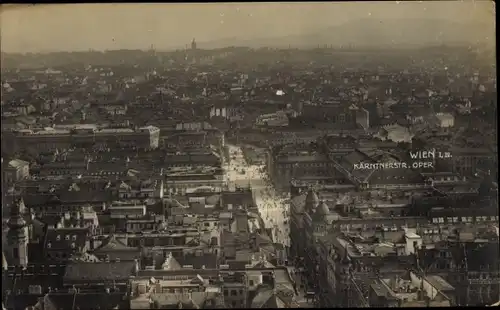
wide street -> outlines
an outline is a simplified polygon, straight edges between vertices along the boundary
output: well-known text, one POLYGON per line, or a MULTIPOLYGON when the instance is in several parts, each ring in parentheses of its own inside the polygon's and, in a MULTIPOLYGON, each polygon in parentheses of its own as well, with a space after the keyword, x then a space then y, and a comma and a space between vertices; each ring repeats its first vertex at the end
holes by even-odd
POLYGON ((228 145, 231 160, 225 166, 225 175, 229 190, 233 190, 237 187, 251 187, 257 206, 267 228, 272 228, 273 236, 273 241, 289 247, 288 222, 288 207, 285 203, 285 199, 278 196, 272 185, 268 181, 267 175, 263 171, 263 166, 253 165, 249 165, 244 158, 243 153, 240 147, 233 145, 228 145))

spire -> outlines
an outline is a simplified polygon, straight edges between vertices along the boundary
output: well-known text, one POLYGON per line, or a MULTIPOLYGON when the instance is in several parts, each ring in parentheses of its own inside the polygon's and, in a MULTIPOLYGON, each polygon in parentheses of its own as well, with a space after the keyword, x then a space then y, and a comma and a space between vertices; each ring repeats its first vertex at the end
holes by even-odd
POLYGON ((26 222, 23 217, 24 208, 25 208, 23 199, 19 198, 13 205, 10 211, 10 217, 7 223, 9 230, 7 234, 8 243, 8 247, 10 254, 9 256, 12 258, 12 262, 14 266, 21 266, 25 267, 28 263, 28 256, 27 249, 29 240, 28 233, 28 229, 26 226, 26 222))
POLYGON ((14 230, 22 228, 26 225, 26 223, 22 216, 25 207, 24 205, 24 201, 22 197, 19 197, 15 202, 12 207, 10 211, 10 217, 8 221, 8 226, 10 230, 14 230))

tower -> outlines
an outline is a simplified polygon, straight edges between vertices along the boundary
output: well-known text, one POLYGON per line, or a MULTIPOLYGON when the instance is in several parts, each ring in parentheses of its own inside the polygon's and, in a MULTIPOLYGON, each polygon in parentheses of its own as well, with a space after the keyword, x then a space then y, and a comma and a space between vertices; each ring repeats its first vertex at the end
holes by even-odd
POLYGON ((8 247, 10 256, 13 265, 18 266, 26 267, 28 263, 28 228, 26 222, 23 218, 24 205, 24 201, 20 197, 11 208, 10 217, 7 224, 9 228, 7 236, 8 242, 8 247))
POLYGON ((319 205, 320 204, 319 199, 316 193, 313 188, 310 188, 307 194, 305 204, 306 209, 307 209, 312 215, 316 209, 319 205))
POLYGON ((196 50, 197 46, 195 39, 194 37, 191 43, 191 48, 192 50, 196 50))

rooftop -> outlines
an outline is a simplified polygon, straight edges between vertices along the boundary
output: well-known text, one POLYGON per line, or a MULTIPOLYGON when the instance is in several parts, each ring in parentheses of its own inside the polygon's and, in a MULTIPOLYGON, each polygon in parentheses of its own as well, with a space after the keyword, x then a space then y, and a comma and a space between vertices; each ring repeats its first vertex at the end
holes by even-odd
POLYGON ((113 262, 70 262, 66 268, 64 277, 66 280, 81 281, 110 280, 121 280, 128 279, 133 273, 135 266, 135 262, 117 262, 113 262))
POLYGON ((25 161, 19 159, 15 159, 10 161, 9 160, 8 165, 9 167, 17 169, 23 167, 27 165, 29 165, 29 163, 25 161))

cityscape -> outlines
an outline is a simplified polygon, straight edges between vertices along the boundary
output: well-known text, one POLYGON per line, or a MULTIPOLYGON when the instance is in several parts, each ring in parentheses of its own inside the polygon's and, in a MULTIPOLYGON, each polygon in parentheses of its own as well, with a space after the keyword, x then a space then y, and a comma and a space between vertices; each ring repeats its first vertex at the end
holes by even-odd
MULTIPOLYGON (((372 7, 367 15, 380 23, 354 18, 342 24, 305 23, 306 33, 286 32, 293 15, 284 9, 308 11, 311 16, 331 5, 342 15, 351 12, 343 3, 319 4, 205 4, 220 17, 220 32, 210 40, 180 28, 184 44, 172 39, 172 49, 144 32, 149 45, 125 49, 119 39, 90 41, 97 32, 68 35, 86 50, 67 51, 50 38, 25 39, 12 23, 2 23, 2 36, 10 38, 2 48, 1 74, 2 158, 2 310, 315 308, 499 306, 500 294, 496 63, 494 39, 466 23, 451 27, 444 18, 432 23, 436 29, 408 37, 416 26, 428 23, 433 1, 396 4, 410 7, 415 24, 394 31, 381 30, 405 20, 405 15, 391 21, 372 7), (270 5, 284 10, 269 36, 230 39, 232 30, 251 35, 249 29, 234 29, 230 16, 237 13, 271 26, 274 17, 262 17, 256 7, 270 5), (35 52, 35 42, 41 51, 52 45, 61 51, 35 52), (438 44, 432 43, 430 32, 441 32, 438 44)), ((157 10, 178 6, 179 24, 200 5, 158 4, 157 10)), ((105 22, 98 24, 103 33, 112 28, 105 22)), ((66 28, 77 27, 66 18, 66 28)))

